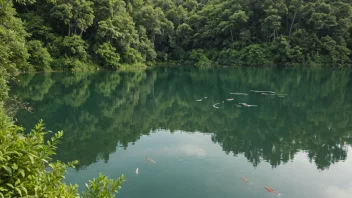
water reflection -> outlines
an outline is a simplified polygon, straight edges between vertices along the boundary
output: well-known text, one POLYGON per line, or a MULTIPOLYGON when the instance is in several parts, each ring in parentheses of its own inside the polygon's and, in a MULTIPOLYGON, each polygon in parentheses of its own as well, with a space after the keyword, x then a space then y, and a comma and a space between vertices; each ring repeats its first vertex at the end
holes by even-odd
MULTIPOLYGON (((140 137, 158 129, 168 129, 172 132, 176 130, 195 131, 212 134, 211 140, 221 145, 225 153, 233 155, 243 154, 255 166, 262 162, 268 162, 272 167, 276 167, 293 159, 299 151, 305 151, 310 161, 315 163, 318 169, 326 169, 332 164, 347 158, 347 146, 352 144, 352 126, 351 117, 352 113, 351 70, 286 70, 250 68, 205 70, 196 70, 189 68, 163 68, 137 72, 129 72, 69 73, 27 74, 20 76, 20 81, 13 85, 12 94, 30 103, 34 110, 33 113, 19 111, 16 116, 23 126, 29 130, 40 119, 44 119, 47 126, 53 131, 64 129, 64 139, 58 150, 57 158, 65 162, 77 159, 81 162, 77 169, 81 169, 101 159, 108 161, 110 154, 115 152, 117 145, 126 148, 130 142, 137 142, 140 137), (268 90, 288 95, 284 97, 275 97, 248 92, 250 90, 268 90), (259 105, 251 108, 239 107, 238 102, 259 105), (213 104, 223 101, 221 109, 214 108, 213 104), (243 92, 249 95, 230 95, 234 92, 243 92), (208 99, 200 101, 195 100, 205 97, 208 99), (225 100, 232 97, 235 100, 225 100)), ((178 149, 186 154, 202 157, 208 155, 204 150, 185 144, 178 149)))

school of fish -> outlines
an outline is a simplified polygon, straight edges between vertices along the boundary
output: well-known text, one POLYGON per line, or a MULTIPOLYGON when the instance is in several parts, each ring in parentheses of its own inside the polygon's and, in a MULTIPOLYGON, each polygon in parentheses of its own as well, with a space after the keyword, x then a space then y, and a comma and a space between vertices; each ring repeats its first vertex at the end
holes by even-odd
MULTIPOLYGON (((265 185, 264 189, 273 194, 277 196, 283 195, 281 194, 280 194, 274 190, 266 186, 265 185)), ((243 177, 240 178, 245 182, 248 183, 249 181, 247 178, 243 177)))
MULTIPOLYGON (((281 98, 287 96, 287 94, 280 94, 273 91, 266 91, 254 90, 250 90, 250 92, 256 93, 261 95, 264 96, 277 96, 281 98)), ((252 105, 245 103, 239 103, 238 102, 237 107, 255 107, 259 105, 252 105)), ((248 93, 234 92, 229 94, 232 94, 230 95, 243 96, 248 96, 248 93)), ((224 107, 219 107, 220 103, 221 104, 225 102, 223 101, 221 102, 220 102, 213 104, 213 107, 217 109, 222 108, 224 107)), ((194 100, 197 102, 201 102, 206 99, 208 98, 206 97, 204 97, 202 98, 194 100)), ((233 101, 236 99, 234 98, 227 98, 226 101, 233 101)))
MULTIPOLYGON (((279 94, 275 92, 271 91, 264 91, 254 90, 250 90, 251 92, 258 93, 261 95, 266 96, 264 95, 269 95, 273 96, 276 95, 279 97, 284 97, 288 95, 286 94, 279 94)), ((278 193, 274 190, 266 186, 265 185, 264 189, 273 194, 277 196, 278 196, 282 195, 278 193)), ((258 105, 250 105, 246 103, 238 103, 237 107, 255 107, 258 105)), ((240 96, 247 96, 248 94, 246 93, 235 92, 229 94, 240 96)), ((221 107, 217 106, 224 103, 224 101, 221 102, 213 104, 213 107, 218 109, 221 107)), ((146 161, 151 163, 155 163, 155 161, 150 158, 151 157, 146 156, 146 161)), ((207 97, 204 97, 202 98, 194 100, 197 102, 202 102, 202 101, 207 99, 207 97)), ((243 177, 240 178, 244 181, 244 182, 249 183, 249 181, 247 178, 243 177)), ((236 99, 234 98, 229 98, 225 100, 228 101, 233 101, 236 99)), ((136 172, 137 175, 139 173, 139 169, 137 167, 136 172)))

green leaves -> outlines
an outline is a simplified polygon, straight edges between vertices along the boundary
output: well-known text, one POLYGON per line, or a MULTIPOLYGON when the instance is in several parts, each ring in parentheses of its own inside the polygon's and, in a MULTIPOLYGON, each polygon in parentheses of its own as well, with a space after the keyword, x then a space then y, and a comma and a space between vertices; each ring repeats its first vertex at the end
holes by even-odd
POLYGON ((51 71, 50 64, 52 61, 53 60, 47 49, 42 46, 42 42, 38 40, 32 40, 28 42, 27 43, 27 49, 30 55, 30 62, 34 67, 36 70, 41 71, 51 71))
MULTIPOLYGON (((73 16, 72 12, 73 6, 70 4, 60 4, 58 5, 53 7, 50 11, 52 17, 57 19, 61 21, 66 25, 70 25, 71 21, 70 21, 73 16)), ((71 34, 67 35, 70 36, 70 35, 71 34)))
POLYGON ((22 193, 20 189, 16 187, 14 189, 16 190, 18 194, 22 197, 22 193))
MULTIPOLYGON (((68 186, 62 182, 65 172, 68 167, 74 167, 74 165, 78 164, 78 161, 74 161, 66 164, 61 162, 52 162, 52 156, 55 155, 56 146, 63 135, 62 130, 54 134, 46 144, 44 142, 44 136, 48 133, 44 131, 45 127, 42 120, 27 135, 23 134, 22 128, 12 125, 5 128, 0 128, 0 176, 1 180, 0 185, 0 197, 20 197, 24 196, 43 197, 77 197, 78 191, 77 186, 68 186)), ((100 193, 100 189, 96 189, 95 192, 102 195, 108 194, 112 195, 121 184, 120 180, 116 181, 112 180, 108 180, 105 176, 103 181, 108 185, 111 185, 112 189, 105 189, 100 193)))
MULTIPOLYGON (((312 62, 338 65, 351 63, 352 59, 349 53, 352 48, 350 30, 352 23, 351 17, 352 13, 351 4, 340 0, 336 1, 268 0, 258 2, 230 0, 215 0, 200 2, 195 0, 179 1, 170 0, 166 1, 96 0, 41 1, 29 0, 18 0, 16 5, 28 34, 24 30, 21 20, 15 17, 16 12, 12 7, 12 2, 8 5, 2 20, 8 24, 0 27, 0 63, 7 71, 26 70, 69 70, 73 71, 94 70, 99 67, 116 69, 120 66, 133 65, 151 65, 158 61, 193 61, 188 59, 193 50, 201 49, 210 54, 230 49, 246 53, 245 47, 264 45, 270 47, 270 51, 278 51, 283 48, 274 48, 277 44, 276 40, 286 39, 290 46, 290 50, 280 51, 280 58, 268 59, 263 62, 281 64, 289 61, 306 64, 312 62), (332 50, 322 43, 322 39, 327 36, 336 42, 336 49, 332 50), (336 50, 343 50, 341 56, 335 53, 336 50), (291 49, 303 49, 301 55, 296 51, 291 49), (300 57, 292 58, 292 53, 300 57), (305 32, 304 37, 298 32, 305 32), (23 47, 26 42, 24 37, 28 39, 27 44, 23 47)), ((218 62, 216 56, 207 58, 214 63, 234 62, 223 60, 218 62)), ((7 88, 0 80, 0 90, 7 88)), ((265 57, 271 57, 269 52, 265 57)), ((235 62, 242 62, 239 58, 235 62)))
POLYGON ((115 193, 118 193, 118 189, 120 189, 122 184, 125 180, 124 179, 124 175, 123 175, 116 180, 110 180, 105 176, 100 173, 98 178, 93 180, 89 181, 89 184, 85 184, 87 189, 86 190, 83 194, 83 198, 103 197, 106 198, 113 198, 115 197, 115 193))
POLYGON ((3 165, 2 168, 6 170, 8 174, 8 175, 12 175, 12 170, 9 166, 5 165, 3 165))
POLYGON ((70 23, 76 24, 74 26, 74 32, 76 35, 76 28, 79 28, 80 30, 80 34, 78 35, 82 36, 83 32, 85 32, 93 23, 94 16, 93 14, 93 10, 92 5, 93 7, 93 2, 84 0, 73 0, 72 3, 72 13, 73 15, 72 20, 74 20, 70 23))
POLYGON ((25 177, 25 171, 22 169, 21 168, 18 172, 20 173, 22 177, 25 177))
POLYGON ((110 43, 104 43, 101 45, 99 45, 95 47, 95 52, 97 56, 98 56, 100 60, 100 64, 105 66, 109 68, 117 69, 117 67, 119 64, 120 59, 120 55, 116 52, 116 48, 112 47, 110 43))
MULTIPOLYGON (((0 19, 1 26, 0 27, 0 64, 2 69, 0 71, 2 76, 3 70, 10 72, 17 72, 18 69, 24 70, 28 69, 27 61, 28 57, 27 51, 24 45, 25 43, 25 36, 27 36, 22 25, 22 21, 18 18, 15 17, 16 13, 15 9, 12 7, 13 5, 12 1, 6 1, 2 0, 0 3, 1 12, 0 19)), ((1 82, 0 85, 0 91, 3 91, 1 87, 1 82)))

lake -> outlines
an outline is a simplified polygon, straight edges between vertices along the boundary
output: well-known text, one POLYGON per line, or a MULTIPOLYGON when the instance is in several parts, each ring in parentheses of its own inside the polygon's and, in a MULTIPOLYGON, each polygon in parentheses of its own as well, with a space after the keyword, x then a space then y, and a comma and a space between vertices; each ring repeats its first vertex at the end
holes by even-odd
POLYGON ((16 115, 19 124, 29 131, 40 119, 44 120, 47 129, 53 131, 64 130, 64 137, 57 151, 56 160, 67 162, 78 159, 81 163, 74 169, 69 169, 64 182, 80 184, 80 191, 85 189, 84 184, 101 172, 111 178, 117 178, 123 173, 127 179, 116 197, 131 198, 149 197, 158 198, 188 198, 276 197, 274 193, 269 192, 263 187, 269 187, 286 198, 350 198, 352 193, 352 69, 285 69, 263 68, 225 68, 201 70, 192 68, 182 67, 178 68, 157 68, 145 71, 130 72, 54 73, 22 74, 18 82, 12 82, 11 95, 29 103, 34 111, 19 110, 16 115), (146 156, 150 157, 155 163, 146 160, 146 156))

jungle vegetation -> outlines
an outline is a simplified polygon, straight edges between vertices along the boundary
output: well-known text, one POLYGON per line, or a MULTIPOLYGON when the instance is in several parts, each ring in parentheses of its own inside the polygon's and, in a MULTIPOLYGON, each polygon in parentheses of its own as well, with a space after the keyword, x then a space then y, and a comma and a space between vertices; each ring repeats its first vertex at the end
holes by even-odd
POLYGON ((95 70, 100 68, 116 69, 120 67, 153 65, 158 62, 177 62, 194 64, 198 66, 237 65, 259 65, 350 66, 352 59, 351 53, 352 45, 352 0, 314 0, 310 1, 296 0, 107 0, 1 0, 0 6, 1 18, 0 47, 0 63, 10 70, 18 67, 21 71, 42 70, 95 70))

